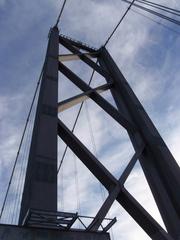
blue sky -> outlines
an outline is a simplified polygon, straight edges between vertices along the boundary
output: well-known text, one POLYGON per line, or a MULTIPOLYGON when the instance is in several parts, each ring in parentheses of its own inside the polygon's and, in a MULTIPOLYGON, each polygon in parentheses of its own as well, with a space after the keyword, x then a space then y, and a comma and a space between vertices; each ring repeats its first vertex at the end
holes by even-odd
MULTIPOLYGON (((0 207, 6 189, 27 114, 44 58, 49 28, 55 23, 62 1, 52 0, 21 1, 15 0, 0 0, 0 27, 1 31, 0 44, 0 66, 1 76, 0 99, 0 188, 0 207)), ((179 34, 165 28, 161 25, 157 24, 142 16, 130 11, 125 19, 107 46, 108 49, 160 132, 176 159, 180 164, 180 152, 179 148, 180 136, 180 85, 179 81, 180 69, 180 58, 179 51, 180 47, 179 34)), ((95 0, 68 0, 60 25, 60 32, 87 43, 98 48, 102 45, 128 6, 119 0, 110 1, 106 0, 99 1, 95 0)), ((92 102, 87 101, 88 111, 91 116, 90 120, 93 125, 93 132, 96 145, 97 154, 100 160, 117 178, 133 153, 132 147, 124 130, 92 102)), ((77 159, 79 190, 79 201, 77 196, 74 178, 70 177, 75 171, 73 154, 68 150, 63 169, 63 204, 60 197, 59 202, 59 208, 68 211, 77 211, 78 201, 80 204, 81 214, 94 215, 100 206, 102 201, 98 182, 77 159), (70 195, 74 194, 74 199, 72 203, 70 195)), ((117 216, 118 221, 113 228, 114 239, 120 238, 124 240, 135 239, 150 239, 137 225, 119 205, 115 203, 110 212, 111 217, 117 216)), ((137 164, 126 184, 127 188, 163 226, 139 165, 137 164)), ((90 136, 86 110, 84 107, 77 126, 76 135, 81 138, 84 144, 94 151, 90 136)), ((60 74, 59 98, 63 99, 80 92, 60 74)), ((88 81, 91 71, 84 64, 74 63, 67 64, 84 79, 88 81)), ((70 128, 78 106, 70 111, 66 111, 60 116, 70 128)), ((169 1, 165 0, 158 0, 158 2, 180 9, 180 4, 178 0, 169 1)), ((178 32, 180 29, 172 24, 149 15, 154 19, 178 32)), ((97 73, 91 86, 95 86, 104 81, 97 73)), ((59 181, 59 193, 62 197, 62 172, 59 181)), ((59 141, 59 154, 63 151, 64 144, 59 141)), ((103 96, 111 101, 109 92, 103 96)), ((61 47, 60 53, 64 51, 61 47)))

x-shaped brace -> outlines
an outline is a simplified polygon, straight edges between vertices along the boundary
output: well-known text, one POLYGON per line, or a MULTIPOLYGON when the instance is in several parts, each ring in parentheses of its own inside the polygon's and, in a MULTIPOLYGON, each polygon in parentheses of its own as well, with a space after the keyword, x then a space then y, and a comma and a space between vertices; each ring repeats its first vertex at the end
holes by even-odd
POLYGON ((152 239, 157 240, 172 240, 172 238, 150 215, 133 197, 124 187, 122 183, 125 181, 129 173, 135 164, 136 160, 143 150, 143 147, 139 152, 135 154, 122 175, 118 181, 98 160, 80 141, 64 124, 61 120, 58 120, 58 134, 60 137, 69 147, 84 164, 92 173, 104 186, 108 190, 110 194, 106 200, 104 204, 106 204, 106 209, 103 214, 106 214, 107 209, 111 206, 115 199, 119 202, 134 219, 147 233, 152 239))

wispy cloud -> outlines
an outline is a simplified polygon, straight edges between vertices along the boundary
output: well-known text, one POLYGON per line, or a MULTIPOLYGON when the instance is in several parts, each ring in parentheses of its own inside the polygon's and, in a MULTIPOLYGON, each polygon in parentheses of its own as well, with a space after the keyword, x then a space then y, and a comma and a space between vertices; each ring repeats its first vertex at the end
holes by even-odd
MULTIPOLYGON (((30 1, 21 1, 0 1, 0 27, 4 30, 0 40, 1 46, 0 52, 1 58, 0 121, 0 144, 1 162, 0 176, 1 182, 0 186, 1 192, 5 191, 15 155, 27 112, 27 106, 29 106, 45 53, 49 28, 54 23, 59 10, 59 2, 50 0, 30 1)), ((108 45, 108 49, 156 125, 176 159, 180 163, 179 141, 180 131, 180 113, 178 107, 180 102, 179 91, 179 35, 164 28, 133 12, 129 12, 126 18, 108 45)), ((60 27, 60 32, 68 35, 97 47, 101 46, 123 13, 127 6, 118 0, 110 1, 84 1, 80 0, 74 1, 69 0, 65 9, 60 27)), ((92 102, 88 100, 88 106, 98 157, 103 164, 118 178, 133 153, 133 149, 124 130, 92 102)), ((59 202, 64 198, 64 210, 77 211, 77 202, 80 202, 82 213, 94 215, 102 203, 101 190, 97 181, 81 162, 77 159, 78 179, 79 185, 77 194, 75 178, 75 168, 73 154, 69 151, 65 159, 63 168, 64 182, 63 197, 61 192, 62 178, 62 172, 60 172, 59 185, 59 202)), ((113 229, 115 239, 120 238, 125 240, 134 239, 150 239, 121 207, 116 202, 111 209, 110 216, 118 216, 118 221, 113 229)), ((162 225, 162 221, 158 213, 140 167, 137 165, 128 180, 126 186, 129 190, 162 225)), ((89 132, 89 124, 84 107, 75 132, 82 142, 94 152, 92 137, 89 132)), ((68 97, 80 92, 60 74, 60 99, 68 97)), ((88 81, 91 71, 82 64, 72 63, 67 65, 74 70, 84 79, 88 81)), ((71 111, 66 111, 60 116, 71 129, 78 107, 74 107, 71 111)), ((170 3, 175 7, 180 7, 179 1, 175 0, 170 3)), ((64 144, 60 142, 58 151, 62 154, 64 144)), ((99 78, 96 74, 92 85, 96 85, 99 78)), ((167 1, 163 0, 159 3, 167 4, 167 1)), ((106 99, 110 99, 109 94, 105 94, 106 99)), ((4 196, 0 195, 1 203, 4 196)))

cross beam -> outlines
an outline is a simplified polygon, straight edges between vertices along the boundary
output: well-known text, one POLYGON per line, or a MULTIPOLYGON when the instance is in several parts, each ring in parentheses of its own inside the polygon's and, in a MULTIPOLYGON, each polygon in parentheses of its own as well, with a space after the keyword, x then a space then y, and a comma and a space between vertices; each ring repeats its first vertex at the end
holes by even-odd
POLYGON ((105 91, 109 90, 112 86, 112 84, 108 83, 109 84, 105 84, 91 90, 75 96, 65 100, 58 103, 58 112, 63 112, 63 111, 68 109, 84 101, 89 99, 90 98, 90 94, 92 94, 92 92, 103 93, 105 91))
MULTIPOLYGON (((123 115, 114 107, 107 101, 101 96, 96 92, 92 92, 89 97, 93 100, 102 108, 113 118, 121 125, 126 129, 128 129, 131 131, 135 131, 135 126, 123 115)), ((59 71, 62 73, 69 79, 78 87, 83 91, 85 92, 90 91, 93 89, 80 78, 67 67, 63 64, 60 61, 59 63, 59 71)))
POLYGON ((68 41, 71 45, 77 47, 75 48, 81 49, 87 51, 91 53, 92 52, 97 51, 97 49, 89 46, 90 45, 88 45, 76 40, 64 35, 60 34, 59 39, 59 40, 64 39, 64 40, 68 40, 68 41))
MULTIPOLYGON (((108 77, 108 73, 103 69, 96 63, 91 60, 87 55, 81 53, 79 49, 75 48, 69 41, 69 40, 61 38, 59 38, 60 43, 70 51, 74 54, 78 55, 81 60, 88 65, 98 72, 98 73, 104 77, 108 77)), ((98 52, 97 53, 98 55, 98 52)))
POLYGON ((59 61, 63 62, 68 61, 76 60, 80 60, 80 55, 84 55, 89 58, 95 58, 99 55, 98 54, 97 52, 91 52, 93 53, 88 53, 74 54, 63 54, 59 55, 59 61))

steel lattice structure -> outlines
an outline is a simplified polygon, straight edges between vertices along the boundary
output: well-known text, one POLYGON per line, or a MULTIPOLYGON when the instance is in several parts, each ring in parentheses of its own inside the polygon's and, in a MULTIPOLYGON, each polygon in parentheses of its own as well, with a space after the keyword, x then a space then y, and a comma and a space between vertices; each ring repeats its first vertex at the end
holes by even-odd
POLYGON ((103 219, 106 215, 115 200, 117 200, 122 206, 150 237, 157 240, 168 239, 180 239, 180 169, 172 155, 160 135, 131 88, 105 47, 98 49, 92 48, 78 41, 73 40, 59 34, 58 27, 53 27, 50 32, 47 52, 40 90, 29 158, 19 220, 19 224, 22 225, 28 209, 36 209, 50 211, 57 211, 57 135, 61 138, 91 172, 103 185, 109 193, 107 198, 94 219, 88 227, 88 231, 97 231, 103 219), (90 98, 97 104, 117 122, 126 129, 135 151, 135 153, 120 177, 116 179, 81 142, 66 126, 58 117, 58 113, 87 99, 90 98), (138 158, 159 210, 168 232, 165 231, 125 188, 124 184, 135 164, 138 158), (66 66, 65 66, 62 61, 80 59, 106 79, 107 83, 94 89, 87 84, 66 66), (58 103, 58 70, 64 75, 73 83, 84 92, 74 97, 58 103), (100 93, 109 89, 117 105, 117 109, 102 97, 100 93), (73 54, 64 55, 59 56, 59 43, 73 54), (98 62, 95 62, 90 58, 96 58, 98 62))

